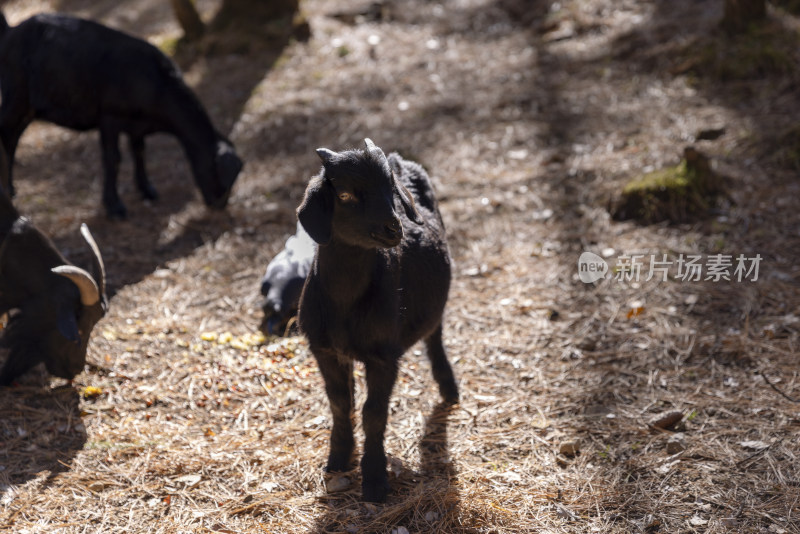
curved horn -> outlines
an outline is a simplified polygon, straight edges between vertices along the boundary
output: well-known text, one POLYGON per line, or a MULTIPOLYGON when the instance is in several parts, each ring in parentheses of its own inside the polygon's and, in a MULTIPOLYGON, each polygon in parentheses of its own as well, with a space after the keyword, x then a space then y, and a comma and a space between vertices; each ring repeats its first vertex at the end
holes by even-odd
POLYGON ((106 275, 103 260, 98 247, 87 225, 84 222, 81 226, 81 233, 91 249, 93 253, 93 267, 96 275, 99 279, 97 282, 99 286, 99 294, 104 296, 106 293, 106 275))
POLYGON ((63 276, 71 280, 77 287, 80 293, 81 301, 84 306, 94 306, 100 299, 100 295, 98 287, 95 281, 89 273, 78 267, 71 265, 63 265, 50 269, 54 273, 63 276))

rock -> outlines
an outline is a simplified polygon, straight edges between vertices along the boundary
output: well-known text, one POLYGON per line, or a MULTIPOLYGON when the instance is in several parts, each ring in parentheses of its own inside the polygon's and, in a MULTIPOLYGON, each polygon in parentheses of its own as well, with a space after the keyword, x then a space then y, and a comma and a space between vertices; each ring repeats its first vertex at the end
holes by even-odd
POLYGON ((722 136, 726 131, 724 127, 718 127, 716 128, 708 128, 700 130, 696 135, 696 140, 715 140, 722 136))
POLYGON ((673 428, 677 423, 681 421, 683 417, 683 413, 679 411, 670 411, 672 412, 663 413, 658 415, 649 422, 649 426, 654 428, 668 430, 673 428))
POLYGON ((708 214, 717 199, 723 192, 723 178, 713 170, 709 158, 691 146, 684 149, 684 157, 677 166, 660 169, 635 178, 626 184, 621 194, 611 207, 610 211, 615 220, 637 219, 640 223, 649 224, 666 220, 673 222, 686 222, 708 214))
POLYGON ((93 492, 99 492, 105 489, 106 485, 104 482, 96 481, 94 482, 93 482, 88 485, 88 489, 93 492))
POLYGON ((677 454, 684 451, 686 448, 685 438, 681 435, 673 435, 668 439, 666 446, 666 450, 668 454, 672 455, 677 454))
POLYGON ((561 443, 559 449, 559 453, 569 458, 573 457, 580 452, 580 440, 569 440, 561 443))
POLYGON ((329 493, 334 493, 339 492, 345 490, 349 488, 351 484, 350 478, 343 476, 333 476, 330 480, 326 481, 326 491, 329 493))
POLYGON ((430 523, 435 521, 439 519, 439 513, 434 511, 427 511, 424 517, 426 521, 430 523))
POLYGON ((697 527, 702 526, 708 524, 708 520, 704 519, 697 515, 692 516, 689 520, 690 525, 697 527))

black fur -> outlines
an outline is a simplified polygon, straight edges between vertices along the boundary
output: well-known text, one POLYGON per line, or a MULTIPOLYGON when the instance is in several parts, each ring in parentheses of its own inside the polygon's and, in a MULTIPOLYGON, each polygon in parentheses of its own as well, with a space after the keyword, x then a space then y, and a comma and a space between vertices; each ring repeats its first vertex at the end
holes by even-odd
POLYGON ((117 178, 120 159, 119 137, 122 132, 129 136, 137 187, 144 198, 155 199, 157 194, 147 177, 145 166, 145 136, 155 132, 168 132, 179 139, 190 162, 196 183, 207 205, 223 209, 242 164, 230 142, 216 131, 200 101, 184 82, 178 69, 164 54, 147 42, 91 21, 60 15, 37 15, 10 29, 0 12, 0 89, 3 93, 0 111, 0 138, 8 155, 9 175, 4 186, 13 198, 12 166, 19 138, 32 120, 39 119, 77 130, 99 129, 104 171, 103 203, 109 217, 125 218, 126 210, 117 192, 117 178))
POLYGON ((265 298, 263 305, 264 319, 261 328, 268 334, 284 334, 290 321, 297 313, 301 293, 315 253, 315 244, 298 222, 295 235, 289 237, 283 250, 270 262, 262 279, 260 291, 265 298))
POLYGON ((106 312, 107 306, 102 273, 95 273, 94 277, 100 289, 101 299, 90 307, 82 304, 78 288, 71 280, 53 272, 52 268, 69 264, 58 251, 50 240, 27 219, 19 215, 0 186, 0 315, 8 313, 9 319, 0 339, 0 346, 8 349, 8 357, 0 372, 0 385, 9 385, 13 380, 38 363, 44 362, 49 372, 55 376, 71 379, 83 370, 89 338, 93 327, 106 312))
POLYGON ((354 446, 353 430, 350 417, 353 409, 353 360, 365 363, 368 394, 362 413, 365 441, 361 464, 363 499, 383 502, 389 490, 383 442, 390 398, 402 354, 417 341, 424 338, 440 393, 447 403, 458 403, 458 389, 442 343, 442 319, 452 274, 444 227, 428 176, 421 166, 392 153, 388 158, 367 139, 367 149, 335 153, 321 148, 318 152, 323 161, 323 171, 311 180, 297 215, 300 221, 319 246, 301 298, 299 322, 321 370, 334 419, 327 471, 348 470, 354 446))

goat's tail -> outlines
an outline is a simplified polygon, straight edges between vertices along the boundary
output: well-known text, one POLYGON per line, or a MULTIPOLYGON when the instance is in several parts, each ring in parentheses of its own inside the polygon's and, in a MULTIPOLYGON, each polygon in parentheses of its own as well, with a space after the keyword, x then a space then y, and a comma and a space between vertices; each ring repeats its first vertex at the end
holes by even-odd
POLYGON ((9 26, 7 20, 1 10, 0 12, 0 38, 2 38, 5 34, 9 28, 9 26))

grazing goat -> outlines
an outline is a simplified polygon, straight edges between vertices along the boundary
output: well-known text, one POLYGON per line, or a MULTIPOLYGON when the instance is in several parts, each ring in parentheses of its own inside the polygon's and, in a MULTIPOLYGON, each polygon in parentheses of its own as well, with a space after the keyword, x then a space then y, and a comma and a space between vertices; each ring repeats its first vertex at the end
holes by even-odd
POLYGON ((13 380, 38 363, 44 362, 49 373, 62 378, 71 379, 83 370, 89 338, 93 328, 107 310, 104 267, 100 253, 86 225, 82 225, 81 232, 91 249, 95 276, 67 262, 49 239, 27 219, 20 216, 5 193, 0 187, 0 315, 8 313, 9 319, 0 339, 0 346, 9 349, 7 359, 0 372, 0 385, 9 385, 13 380))
POLYGON ((157 199, 157 192, 149 182, 145 168, 145 136, 159 131, 175 135, 182 144, 205 203, 214 208, 224 208, 242 164, 231 143, 216 130, 198 98, 184 82, 177 67, 157 48, 144 41, 94 22, 62 15, 44 14, 33 16, 12 29, 0 12, 0 90, 3 96, 0 111, 0 138, 9 158, 6 190, 13 198, 12 167, 19 138, 32 120, 39 119, 76 130, 99 129, 104 173, 103 202, 109 218, 125 218, 127 211, 117 192, 117 178, 120 160, 119 137, 122 132, 128 135, 133 158, 135 182, 142 196, 148 199, 157 199))
POLYGON ((316 150, 324 165, 320 174, 311 179, 297 212, 300 223, 319 245, 301 297, 299 322, 322 373, 333 417, 333 423, 327 471, 341 471, 349 468, 354 445, 351 417, 353 406, 353 360, 365 363, 367 398, 362 411, 365 439, 361 465, 363 498, 368 501, 383 502, 389 489, 383 441, 391 392, 397 376, 399 359, 406 350, 420 339, 424 339, 440 394, 447 403, 458 403, 458 389, 442 343, 442 319, 452 274, 443 224, 428 176, 419 164, 403 160, 397 153, 388 157, 367 138, 365 151, 353 150, 337 153, 324 148, 316 150))
POLYGON ((261 281, 260 293, 266 298, 263 305, 264 319, 261 328, 269 334, 284 334, 290 321, 297 313, 301 292, 315 253, 316 245, 298 221, 295 235, 289 237, 283 250, 276 255, 267 267, 266 272, 261 281))

